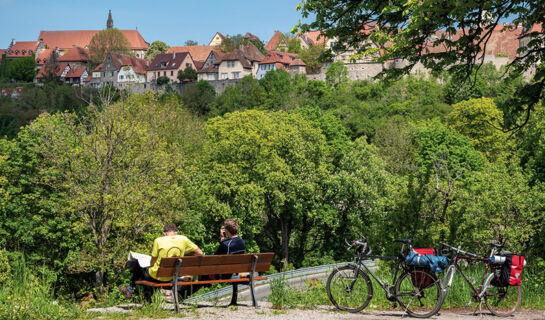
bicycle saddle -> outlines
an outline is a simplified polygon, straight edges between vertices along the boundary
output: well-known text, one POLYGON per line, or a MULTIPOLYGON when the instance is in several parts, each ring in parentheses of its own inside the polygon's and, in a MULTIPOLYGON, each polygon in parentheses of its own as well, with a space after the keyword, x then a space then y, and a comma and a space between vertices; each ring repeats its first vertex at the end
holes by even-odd
POLYGON ((504 246, 503 244, 491 243, 488 244, 492 247, 499 248, 503 248, 504 246))
POLYGON ((396 239, 394 241, 396 242, 400 242, 406 244, 410 244, 412 241, 412 239, 396 239))

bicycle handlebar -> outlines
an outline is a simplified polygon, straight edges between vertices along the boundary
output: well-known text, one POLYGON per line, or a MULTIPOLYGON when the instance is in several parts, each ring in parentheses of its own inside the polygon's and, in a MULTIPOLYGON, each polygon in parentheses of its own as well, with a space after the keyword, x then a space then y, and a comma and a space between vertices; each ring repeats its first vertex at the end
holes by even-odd
POLYGON ((476 254, 461 250, 461 248, 460 246, 456 247, 450 245, 446 243, 441 241, 440 244, 443 246, 448 248, 449 250, 454 251, 458 254, 460 254, 466 256, 475 257, 479 257, 476 254))

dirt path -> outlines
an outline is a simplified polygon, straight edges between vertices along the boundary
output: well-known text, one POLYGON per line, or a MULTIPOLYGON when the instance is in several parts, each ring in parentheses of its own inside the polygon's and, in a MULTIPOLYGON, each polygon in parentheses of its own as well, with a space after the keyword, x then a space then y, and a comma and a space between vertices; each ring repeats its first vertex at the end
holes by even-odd
MULTIPOLYGON (((196 319, 216 319, 235 320, 239 319, 280 320, 306 320, 357 319, 400 320, 403 319, 414 319, 416 318, 404 317, 401 311, 364 311, 359 313, 353 314, 335 311, 334 307, 324 306, 320 306, 312 310, 291 309, 287 310, 277 310, 271 309, 269 304, 265 303, 261 303, 259 308, 255 309, 248 305, 240 306, 235 310, 225 307, 202 306, 194 310, 189 309, 185 310, 183 319, 191 320, 196 319)), ((444 311, 429 319, 454 320, 487 320, 492 319, 496 320, 500 319, 483 310, 483 316, 475 315, 471 314, 473 310, 464 309, 453 311, 444 311)), ((532 320, 545 319, 545 311, 527 310, 522 310, 507 319, 527 319, 532 320)), ((181 319, 172 317, 171 320, 181 319)))

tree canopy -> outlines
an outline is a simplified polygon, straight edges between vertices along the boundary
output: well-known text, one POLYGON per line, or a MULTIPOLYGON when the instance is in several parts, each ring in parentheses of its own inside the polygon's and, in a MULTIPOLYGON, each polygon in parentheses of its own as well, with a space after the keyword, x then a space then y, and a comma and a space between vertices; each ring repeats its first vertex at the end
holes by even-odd
POLYGON ((156 55, 159 54, 163 54, 167 52, 170 47, 166 43, 162 41, 157 40, 153 42, 152 42, 146 52, 145 58, 149 60, 153 60, 156 55))
POLYGON ((112 28, 103 30, 95 34, 88 45, 91 62, 97 65, 103 62, 109 52, 130 53, 130 43, 126 37, 121 31, 116 28, 112 28))

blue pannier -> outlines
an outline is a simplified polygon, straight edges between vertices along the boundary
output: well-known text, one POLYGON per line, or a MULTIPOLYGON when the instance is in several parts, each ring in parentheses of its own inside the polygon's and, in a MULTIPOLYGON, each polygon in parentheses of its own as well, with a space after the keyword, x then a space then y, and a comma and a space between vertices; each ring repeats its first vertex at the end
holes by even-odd
POLYGON ((405 259, 405 263, 410 266, 413 266, 429 268, 432 273, 439 273, 443 271, 448 265, 450 261, 449 257, 438 256, 427 254, 422 255, 418 253, 411 249, 411 252, 407 255, 405 259))

